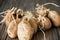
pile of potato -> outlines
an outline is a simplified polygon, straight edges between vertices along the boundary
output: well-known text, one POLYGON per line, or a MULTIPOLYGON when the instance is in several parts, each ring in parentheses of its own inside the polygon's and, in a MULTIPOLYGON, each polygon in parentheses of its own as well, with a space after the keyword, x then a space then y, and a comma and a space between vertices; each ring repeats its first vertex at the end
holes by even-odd
POLYGON ((35 13, 30 11, 23 11, 22 9, 18 9, 14 7, 12 9, 8 10, 7 9, 6 15, 1 22, 1 23, 4 22, 5 22, 8 28, 7 29, 7 33, 9 37, 14 38, 18 37, 19 39, 20 40, 31 40, 31 39, 34 33, 35 34, 36 33, 40 25, 40 27, 43 31, 44 30, 50 29, 52 26, 53 24, 55 27, 59 27, 60 25, 60 16, 57 12, 46 8, 42 6, 38 6, 35 10, 36 10, 35 13))

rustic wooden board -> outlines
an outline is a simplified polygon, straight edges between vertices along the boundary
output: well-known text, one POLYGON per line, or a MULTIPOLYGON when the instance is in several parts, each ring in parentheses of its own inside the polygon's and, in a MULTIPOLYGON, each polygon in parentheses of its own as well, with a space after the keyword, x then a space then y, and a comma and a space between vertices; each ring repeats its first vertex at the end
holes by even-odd
MULTIPOLYGON (((24 10, 29 10, 33 11, 36 3, 45 4, 43 3, 49 2, 53 2, 59 5, 60 5, 60 0, 3 0, 2 6, 1 4, 0 7, 0 12, 4 11, 8 9, 12 9, 10 8, 14 7, 20 8, 24 10)), ((47 40, 60 40, 60 28, 52 28, 49 30, 45 31, 46 37, 47 40)), ((5 25, 6 24, 0 24, 0 40, 18 40, 18 38, 12 39, 7 35, 6 30, 7 29, 5 25)), ((43 40, 43 33, 40 31, 37 32, 37 33, 33 35, 32 40, 43 40)), ((54 7, 56 6, 49 5, 45 7, 50 8, 53 10, 59 11, 57 12, 60 13, 60 8, 54 7)), ((2 19, 1 16, 0 19, 2 19)))

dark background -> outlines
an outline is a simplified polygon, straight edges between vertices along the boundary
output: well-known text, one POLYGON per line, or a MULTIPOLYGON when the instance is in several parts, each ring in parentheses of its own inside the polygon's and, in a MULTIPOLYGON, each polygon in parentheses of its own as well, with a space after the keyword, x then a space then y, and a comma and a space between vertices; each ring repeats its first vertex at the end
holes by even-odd
MULTIPOLYGON (((48 2, 52 2, 57 4, 60 5, 60 0, 3 0, 2 4, 0 6, 0 12, 5 11, 8 9, 12 9, 10 8, 15 7, 20 8, 24 10, 28 10, 33 11, 36 6, 35 7, 36 3, 43 4, 48 2)), ((60 40, 60 28, 54 28, 52 25, 52 28, 46 31, 45 30, 47 40, 60 40)), ((18 40, 18 38, 12 39, 8 36, 6 32, 6 28, 5 24, 1 26, 0 24, 0 40, 18 40)), ((41 31, 39 31, 35 34, 34 35, 32 39, 33 40, 43 40, 43 35, 41 31)), ((60 7, 56 7, 52 5, 47 5, 46 7, 51 9, 54 10, 56 10, 60 15, 60 7)), ((2 19, 1 16, 0 19, 2 19)))

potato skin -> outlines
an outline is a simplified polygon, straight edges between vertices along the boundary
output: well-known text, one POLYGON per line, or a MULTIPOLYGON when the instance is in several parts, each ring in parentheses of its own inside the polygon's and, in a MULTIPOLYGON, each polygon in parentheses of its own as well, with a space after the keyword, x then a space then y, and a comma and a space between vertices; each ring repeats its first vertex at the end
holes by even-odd
POLYGON ((39 15, 43 16, 46 16, 46 10, 41 9, 36 11, 39 15))
POLYGON ((18 24, 20 21, 20 19, 16 20, 11 21, 7 29, 8 36, 12 38, 18 37, 17 36, 17 34, 18 24))
POLYGON ((51 24, 50 20, 46 17, 42 17, 42 18, 39 23, 43 30, 46 30, 51 28, 51 24))
POLYGON ((59 27, 60 23, 59 20, 60 22, 59 18, 59 14, 55 11, 49 11, 48 17, 50 18, 55 27, 59 27))
POLYGON ((34 31, 29 22, 25 21, 21 21, 18 26, 18 31, 17 32, 19 40, 31 40, 31 39, 33 35, 34 31))
POLYGON ((50 9, 45 8, 45 7, 42 6, 37 8, 36 7, 36 11, 39 15, 43 16, 47 16, 47 14, 50 9))
POLYGON ((37 25, 36 21, 32 18, 29 20, 29 22, 34 29, 36 34, 38 28, 37 25))

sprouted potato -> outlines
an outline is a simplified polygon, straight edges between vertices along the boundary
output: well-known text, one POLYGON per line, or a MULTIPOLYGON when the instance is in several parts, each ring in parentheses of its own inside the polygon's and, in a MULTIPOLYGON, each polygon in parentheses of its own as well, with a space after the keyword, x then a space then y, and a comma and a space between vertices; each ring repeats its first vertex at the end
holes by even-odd
POLYGON ((19 11, 17 9, 18 13, 17 11, 15 15, 16 19, 13 17, 13 19, 10 23, 7 29, 7 32, 10 37, 13 38, 17 37, 17 36, 18 24, 19 24, 21 20, 21 16, 19 19, 20 14, 19 16, 19 11))
POLYGON ((12 9, 7 11, 6 15, 0 23, 1 23, 5 22, 7 26, 8 26, 11 21, 13 20, 13 16, 11 16, 15 13, 16 9, 16 8, 13 7, 12 9))
POLYGON ((43 30, 46 30, 51 28, 51 21, 46 17, 39 15, 38 21, 39 19, 39 24, 43 30))
POLYGON ((55 27, 58 27, 60 24, 59 20, 60 22, 59 18, 59 14, 55 11, 49 11, 48 17, 52 20, 52 24, 53 23, 55 27))
POLYGON ((27 19, 32 27, 33 29, 34 27, 34 32, 36 33, 38 28, 37 25, 37 24, 34 18, 33 19, 34 15, 33 16, 32 12, 28 11, 24 12, 27 14, 24 15, 28 18, 27 19))
POLYGON ((14 38, 17 36, 17 32, 16 34, 18 26, 16 22, 16 20, 12 20, 14 21, 10 22, 9 27, 8 25, 7 32, 9 37, 14 38))
POLYGON ((19 40, 31 40, 31 39, 33 35, 34 31, 33 27, 31 27, 30 23, 26 20, 22 20, 18 25, 18 31, 17 32, 19 40))

